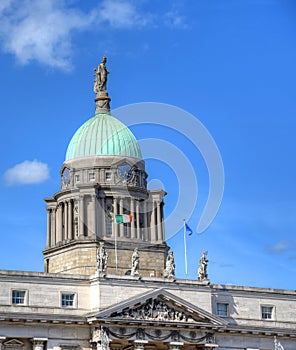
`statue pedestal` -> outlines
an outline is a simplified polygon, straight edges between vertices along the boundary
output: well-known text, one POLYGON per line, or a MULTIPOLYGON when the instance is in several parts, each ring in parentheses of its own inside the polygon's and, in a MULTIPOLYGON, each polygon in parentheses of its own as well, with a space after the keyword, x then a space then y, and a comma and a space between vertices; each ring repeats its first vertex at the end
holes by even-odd
POLYGON ((99 91, 96 96, 95 100, 96 106, 96 114, 99 113, 110 113, 110 103, 111 99, 109 96, 107 91, 99 91))

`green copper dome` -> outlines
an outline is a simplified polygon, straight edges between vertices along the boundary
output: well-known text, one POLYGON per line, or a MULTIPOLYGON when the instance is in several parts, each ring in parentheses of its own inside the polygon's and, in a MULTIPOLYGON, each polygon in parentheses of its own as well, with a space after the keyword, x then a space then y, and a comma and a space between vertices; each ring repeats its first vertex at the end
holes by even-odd
POLYGON ((142 159, 141 151, 136 139, 130 130, 121 122, 107 113, 98 113, 82 125, 76 132, 72 138, 67 149, 66 156, 66 161, 74 158, 98 155, 114 155, 132 157, 142 159))

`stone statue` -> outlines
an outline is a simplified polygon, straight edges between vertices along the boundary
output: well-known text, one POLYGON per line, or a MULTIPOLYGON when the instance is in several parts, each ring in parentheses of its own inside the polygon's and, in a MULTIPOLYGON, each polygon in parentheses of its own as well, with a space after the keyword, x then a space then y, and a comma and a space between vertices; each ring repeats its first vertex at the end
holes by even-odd
POLYGON ((133 253, 132 256, 132 263, 131 272, 131 276, 138 276, 139 274, 139 259, 138 248, 135 248, 133 253))
POLYGON ((110 339, 107 334, 106 329, 103 327, 99 328, 97 328, 93 331, 92 336, 91 342, 97 344, 97 349, 104 350, 110 350, 109 343, 110 343, 110 339))
POLYGON ((199 261, 198 276, 198 281, 203 281, 208 279, 207 268, 208 263, 208 259, 206 258, 207 254, 207 252, 202 252, 202 253, 201 257, 199 261))
POLYGON ((163 272, 163 277, 166 278, 171 278, 175 276, 175 269, 174 256, 172 250, 168 255, 166 261, 166 266, 164 271, 163 272))
POLYGON ((97 272, 101 273, 105 273, 107 268, 108 254, 105 248, 104 243, 105 242, 100 242, 100 245, 97 250, 97 257, 96 266, 97 272))
POLYGON ((274 350, 284 350, 284 348, 281 344, 277 339, 275 335, 274 340, 274 350))
POLYGON ((102 61, 99 65, 98 68, 94 68, 95 74, 94 73, 95 78, 94 83, 94 91, 97 95, 100 92, 105 92, 107 89, 106 84, 107 86, 107 78, 109 73, 106 68, 106 64, 105 66, 107 60, 106 56, 103 56, 102 61))
POLYGON ((105 329, 105 328, 102 327, 101 332, 101 350, 110 350, 109 344, 110 342, 110 338, 109 338, 105 329))

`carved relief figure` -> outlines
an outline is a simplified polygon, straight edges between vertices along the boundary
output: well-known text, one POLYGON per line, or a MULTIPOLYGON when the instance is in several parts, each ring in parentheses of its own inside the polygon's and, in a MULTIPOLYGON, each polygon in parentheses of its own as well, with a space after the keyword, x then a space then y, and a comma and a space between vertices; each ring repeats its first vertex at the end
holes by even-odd
POLYGON ((131 276, 134 276, 139 275, 139 259, 138 248, 135 248, 133 253, 132 256, 132 263, 131 272, 131 276))
POLYGON ((152 299, 140 307, 136 309, 132 309, 116 314, 116 318, 128 319, 149 320, 165 321, 180 322, 194 322, 193 318, 189 315, 187 315, 183 312, 175 309, 169 306, 161 300, 154 300, 152 299))
POLYGON ((165 269, 163 273, 163 276, 166 278, 170 278, 175 276, 175 269, 174 256, 172 250, 168 255, 166 261, 166 265, 165 269))
POLYGON ((208 263, 208 259, 206 258, 207 254, 207 252, 202 252, 201 258, 200 258, 199 262, 198 275, 198 279, 199 281, 203 281, 207 279, 208 279, 207 268, 208 263))
POLYGON ((105 65, 107 60, 106 56, 103 56, 102 61, 99 65, 98 68, 94 68, 95 74, 94 87, 94 91, 95 93, 104 92, 106 91, 107 79, 109 73, 107 70, 106 65, 105 65))
POLYGON ((108 255, 104 245, 104 242, 100 242, 100 245, 97 250, 97 259, 96 263, 97 272, 101 272, 102 273, 106 272, 107 267, 108 255))

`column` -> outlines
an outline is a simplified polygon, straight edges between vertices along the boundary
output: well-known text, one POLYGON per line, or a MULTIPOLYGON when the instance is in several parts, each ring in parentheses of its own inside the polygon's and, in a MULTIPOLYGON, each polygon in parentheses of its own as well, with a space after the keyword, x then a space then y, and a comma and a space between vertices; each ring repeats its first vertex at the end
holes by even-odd
POLYGON ((151 210, 151 222, 150 226, 151 236, 151 242, 156 242, 157 240, 156 224, 155 209, 155 203, 153 200, 151 203, 152 212, 151 210))
POLYGON ((63 239, 63 205, 64 204, 60 203, 59 208, 59 241, 62 241, 63 239))
MULTIPOLYGON (((119 214, 122 215, 123 213, 123 200, 121 197, 119 200, 119 214)), ((119 237, 124 237, 124 224, 120 224, 119 227, 119 237)))
POLYGON ((43 350, 44 348, 44 343, 49 339, 45 338, 33 338, 32 341, 33 346, 33 350, 43 350))
POLYGON ((148 240, 148 232, 147 217, 148 213, 147 212, 147 204, 144 200, 143 205, 143 215, 144 223, 143 236, 143 240, 146 241, 148 240))
POLYGON ((69 200, 68 205, 68 232, 67 236, 69 240, 73 239, 73 207, 72 203, 73 204, 71 200, 69 200))
POLYGON ((120 225, 116 224, 116 219, 115 217, 118 213, 118 200, 115 196, 113 200, 114 215, 114 219, 113 224, 114 222, 114 227, 112 237, 114 234, 114 240, 116 236, 116 240, 118 236, 118 226, 120 225))
MULTIPOLYGON (((106 237, 106 216, 107 214, 106 209, 105 198, 101 197, 99 199, 100 206, 98 216, 100 218, 97 222, 97 234, 101 233, 102 238, 103 237, 106 237)), ((114 236, 114 229, 112 229, 112 233, 111 237, 114 236)), ((114 219, 115 221, 115 218, 114 219)))
POLYGON ((79 223, 78 221, 79 227, 78 237, 83 237, 84 235, 84 202, 84 197, 82 194, 79 198, 79 208, 78 217, 79 223))
POLYGON ((135 211, 135 202, 134 198, 131 198, 131 202, 130 211, 133 217, 131 225, 131 238, 132 240, 136 238, 136 234, 135 230, 136 226, 135 227, 136 222, 135 211))
POLYGON ((93 206, 93 216, 92 235, 93 238, 96 238, 97 234, 97 199, 96 195, 94 195, 92 196, 93 206))
POLYGON ((47 209, 47 239, 46 246, 48 249, 51 245, 51 209, 47 209))
POLYGON ((163 241, 162 231, 162 227, 161 210, 160 202, 157 202, 157 223, 158 239, 162 241, 163 241))
POLYGON ((136 204, 136 227, 135 238, 141 238, 140 227, 140 213, 139 215, 140 209, 140 204, 138 201, 134 204, 136 204))
POLYGON ((161 202, 160 206, 161 204, 161 239, 162 241, 166 240, 164 238, 165 227, 164 229, 164 211, 163 213, 164 202, 161 202))
POLYGON ((51 243, 53 247, 56 243, 56 209, 52 209, 52 214, 51 231, 51 243))
POLYGON ((60 242, 61 240, 61 225, 62 227, 61 218, 61 205, 59 204, 57 205, 56 214, 56 243, 60 242))
MULTIPOLYGON (((128 197, 125 200, 128 202, 126 203, 128 212, 133 215, 131 211, 131 203, 133 199, 128 197)), ((133 220, 132 218, 132 222, 127 225, 127 238, 131 239, 131 229, 133 221, 133 220)))
POLYGON ((65 201, 64 204, 64 236, 64 240, 68 240, 68 201, 65 201))

